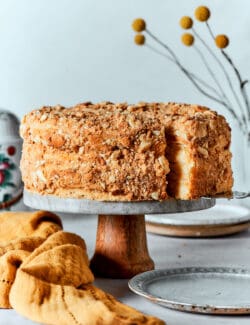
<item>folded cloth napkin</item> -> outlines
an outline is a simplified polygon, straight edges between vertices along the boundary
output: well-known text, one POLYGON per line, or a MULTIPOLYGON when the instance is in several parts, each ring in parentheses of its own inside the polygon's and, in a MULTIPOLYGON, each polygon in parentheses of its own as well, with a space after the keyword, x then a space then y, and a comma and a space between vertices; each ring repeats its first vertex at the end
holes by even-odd
POLYGON ((54 325, 93 325, 97 324, 104 325, 124 325, 130 324, 161 325, 165 323, 157 318, 145 315, 134 309, 119 302, 115 298, 92 285, 94 277, 89 267, 89 263, 84 240, 78 235, 62 231, 62 225, 59 217, 52 213, 41 211, 36 212, 5 212, 0 214, 0 308, 13 308, 22 315, 41 323, 54 325))

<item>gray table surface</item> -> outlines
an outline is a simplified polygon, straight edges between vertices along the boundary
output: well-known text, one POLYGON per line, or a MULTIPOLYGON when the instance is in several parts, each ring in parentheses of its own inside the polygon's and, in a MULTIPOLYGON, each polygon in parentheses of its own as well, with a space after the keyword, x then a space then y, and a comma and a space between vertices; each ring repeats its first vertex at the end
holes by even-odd
MULTIPOLYGON (((153 258, 157 269, 162 268, 187 267, 190 266, 214 266, 243 267, 250 268, 250 230, 242 233, 224 237, 209 239, 197 239, 177 238, 148 234, 148 246, 151 257, 153 258)), ((112 294, 121 301, 140 310, 140 311, 154 315, 166 321, 168 325, 191 325, 195 324, 210 325, 245 325, 250 324, 250 316, 219 316, 203 315, 180 312, 168 309, 152 303, 144 298, 138 296, 129 290, 127 284, 127 280, 119 280, 96 278, 95 285, 112 294)), ((85 240, 87 244, 89 257, 91 257, 94 251, 96 232, 97 216, 86 216, 63 214, 58 213, 62 218, 64 226, 64 230, 74 232, 82 236, 85 240)), ((0 325, 30 325, 35 323, 20 316, 13 310, 0 310, 0 325)), ((243 203, 250 203, 246 201, 243 203)))

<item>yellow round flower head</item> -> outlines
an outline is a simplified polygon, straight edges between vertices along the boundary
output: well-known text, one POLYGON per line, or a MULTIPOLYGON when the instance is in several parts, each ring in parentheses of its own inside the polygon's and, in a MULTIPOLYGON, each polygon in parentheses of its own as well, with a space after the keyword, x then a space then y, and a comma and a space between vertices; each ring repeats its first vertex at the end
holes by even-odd
POLYGON ((226 35, 222 34, 221 35, 217 35, 215 38, 215 43, 218 48, 222 49, 226 48, 229 44, 229 39, 226 35))
POLYGON ((181 38, 182 43, 187 46, 192 46, 194 42, 194 40, 195 40, 193 35, 189 33, 184 33, 181 38))
POLYGON ((138 45, 143 45, 145 42, 145 36, 142 34, 136 34, 134 38, 134 42, 138 45))
POLYGON ((203 22, 207 21, 208 20, 210 16, 210 12, 209 8, 208 8, 205 6, 200 6, 196 8, 195 12, 195 16, 198 21, 203 22))
POLYGON ((137 32, 141 32, 145 30, 146 28, 146 24, 145 20, 141 18, 139 18, 135 19, 132 23, 132 29, 137 32))
POLYGON ((180 26, 184 29, 188 29, 192 28, 193 24, 193 21, 191 17, 187 16, 183 16, 180 20, 179 25, 180 23, 180 26))

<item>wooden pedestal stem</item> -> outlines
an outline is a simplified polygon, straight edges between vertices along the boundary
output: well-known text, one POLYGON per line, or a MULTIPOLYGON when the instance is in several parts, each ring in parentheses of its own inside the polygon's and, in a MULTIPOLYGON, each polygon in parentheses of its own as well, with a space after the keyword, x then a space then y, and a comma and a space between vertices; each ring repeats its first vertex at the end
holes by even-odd
POLYGON ((139 273, 154 269, 154 263, 150 257, 148 252, 145 227, 145 220, 144 215, 99 215, 97 233, 95 252, 90 264, 91 268, 95 275, 110 278, 130 278, 139 273))

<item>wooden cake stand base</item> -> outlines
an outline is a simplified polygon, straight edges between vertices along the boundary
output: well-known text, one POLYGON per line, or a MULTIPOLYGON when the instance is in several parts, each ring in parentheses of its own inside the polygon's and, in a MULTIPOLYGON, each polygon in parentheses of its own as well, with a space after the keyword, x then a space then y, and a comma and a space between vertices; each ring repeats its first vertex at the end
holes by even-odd
POLYGON ((24 191, 24 202, 26 205, 36 209, 46 209, 50 211, 58 211, 66 213, 99 214, 95 252, 91 262, 91 267, 95 275, 110 278, 129 278, 139 273, 154 269, 154 263, 149 255, 147 245, 144 214, 161 213, 168 213, 193 211, 210 208, 215 205, 215 199, 202 199, 191 201, 172 200, 161 202, 156 201, 148 202, 104 202, 79 199, 66 199, 53 196, 44 196, 24 191))
POLYGON ((150 257, 148 252, 145 228, 145 220, 144 215, 129 215, 125 216, 121 215, 99 215, 98 220, 98 224, 95 253, 91 261, 91 268, 96 275, 114 278, 130 278, 139 273, 154 269, 154 262, 150 257))

